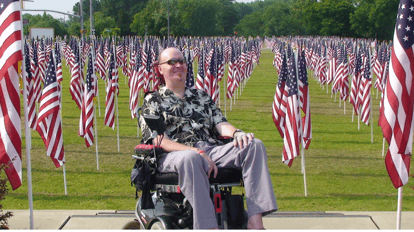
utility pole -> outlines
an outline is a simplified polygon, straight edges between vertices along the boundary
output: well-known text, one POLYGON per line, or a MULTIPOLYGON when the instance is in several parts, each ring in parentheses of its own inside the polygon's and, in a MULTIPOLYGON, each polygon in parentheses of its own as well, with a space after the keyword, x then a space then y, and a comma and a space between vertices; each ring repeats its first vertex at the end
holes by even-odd
POLYGON ((95 35, 95 31, 93 27, 93 11, 92 0, 90 0, 90 34, 91 36, 95 35))
POLYGON ((82 5, 83 1, 81 0, 80 1, 80 14, 81 28, 81 38, 83 42, 83 29, 84 31, 83 24, 83 14, 82 5))
POLYGON ((170 33, 170 29, 169 14, 169 0, 167 0, 167 20, 168 30, 167 41, 169 41, 170 33))

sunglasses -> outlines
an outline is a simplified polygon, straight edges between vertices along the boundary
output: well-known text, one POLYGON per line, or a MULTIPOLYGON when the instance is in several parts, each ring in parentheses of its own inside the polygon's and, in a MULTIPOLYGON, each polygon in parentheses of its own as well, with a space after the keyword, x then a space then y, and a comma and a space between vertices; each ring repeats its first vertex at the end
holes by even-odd
POLYGON ((182 59, 171 59, 165 62, 161 63, 160 62, 160 66, 162 64, 168 63, 166 64, 173 66, 177 64, 178 63, 182 64, 182 66, 185 62, 186 64, 186 62, 185 58, 180 58, 182 59))

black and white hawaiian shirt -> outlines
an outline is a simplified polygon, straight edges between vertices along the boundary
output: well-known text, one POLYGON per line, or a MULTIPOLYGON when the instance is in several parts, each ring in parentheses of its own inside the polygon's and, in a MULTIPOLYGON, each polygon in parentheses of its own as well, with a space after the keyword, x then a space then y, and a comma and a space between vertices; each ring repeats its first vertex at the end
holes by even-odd
MULTIPOLYGON (((187 145, 192 146, 199 141, 208 141, 212 143, 221 143, 217 138, 218 133, 215 127, 218 123, 227 122, 227 120, 208 94, 201 90, 186 88, 183 99, 179 98, 170 90, 163 86, 159 91, 147 95, 144 99, 142 110, 142 115, 162 116, 166 126, 166 135, 173 141, 187 145)), ((143 142, 146 143, 151 139, 151 132, 142 116, 139 121, 143 137, 143 142)))

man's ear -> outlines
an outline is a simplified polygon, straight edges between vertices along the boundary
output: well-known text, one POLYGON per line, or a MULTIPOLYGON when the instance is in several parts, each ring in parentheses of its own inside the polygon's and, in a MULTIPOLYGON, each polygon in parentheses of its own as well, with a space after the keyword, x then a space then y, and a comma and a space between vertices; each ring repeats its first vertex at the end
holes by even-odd
POLYGON ((160 66, 158 61, 157 60, 154 64, 154 69, 157 77, 162 77, 163 75, 161 70, 161 66, 160 66))

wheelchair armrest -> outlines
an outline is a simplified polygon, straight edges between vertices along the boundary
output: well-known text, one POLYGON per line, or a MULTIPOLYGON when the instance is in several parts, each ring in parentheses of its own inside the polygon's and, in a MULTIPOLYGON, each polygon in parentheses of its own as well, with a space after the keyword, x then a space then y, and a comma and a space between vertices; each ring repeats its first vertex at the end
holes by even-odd
POLYGON ((152 155, 155 148, 155 154, 158 155, 159 155, 165 152, 160 146, 156 146, 148 144, 140 144, 136 146, 134 150, 135 152, 135 154, 146 157, 152 155))
POLYGON ((229 136, 218 136, 218 139, 224 143, 225 144, 230 143, 228 142, 232 142, 233 138, 229 136))

